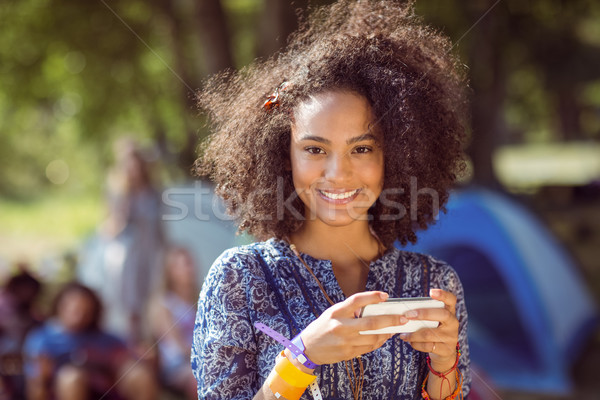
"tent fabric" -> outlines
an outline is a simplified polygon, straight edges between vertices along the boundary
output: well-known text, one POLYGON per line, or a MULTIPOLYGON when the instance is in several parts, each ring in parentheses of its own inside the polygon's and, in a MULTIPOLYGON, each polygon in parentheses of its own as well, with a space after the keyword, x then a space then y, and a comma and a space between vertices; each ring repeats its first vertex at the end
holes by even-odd
POLYGON ((473 362, 480 366, 498 387, 509 389, 568 393, 572 386, 568 372, 582 345, 589 336, 597 318, 597 308, 579 274, 578 269, 564 249, 536 218, 524 208, 504 195, 481 189, 469 189, 452 193, 447 208, 447 213, 440 215, 438 222, 427 230, 419 233, 417 243, 403 249, 431 254, 445 260, 456 269, 463 282, 469 315, 469 336, 473 362))

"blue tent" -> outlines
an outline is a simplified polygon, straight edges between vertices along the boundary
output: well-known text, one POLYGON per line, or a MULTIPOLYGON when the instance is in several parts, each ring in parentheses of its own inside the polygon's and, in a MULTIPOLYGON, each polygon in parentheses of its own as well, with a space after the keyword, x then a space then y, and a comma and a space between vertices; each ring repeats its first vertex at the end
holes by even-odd
POLYGON ((404 249, 431 254, 446 261, 456 269, 463 283, 469 315, 469 340, 472 359, 499 388, 543 392, 568 393, 572 386, 569 370, 598 321, 596 306, 570 257, 550 233, 525 209, 505 196, 485 190, 470 189, 454 193, 450 199, 447 213, 440 215, 439 221, 426 231, 420 233, 418 243, 404 249))

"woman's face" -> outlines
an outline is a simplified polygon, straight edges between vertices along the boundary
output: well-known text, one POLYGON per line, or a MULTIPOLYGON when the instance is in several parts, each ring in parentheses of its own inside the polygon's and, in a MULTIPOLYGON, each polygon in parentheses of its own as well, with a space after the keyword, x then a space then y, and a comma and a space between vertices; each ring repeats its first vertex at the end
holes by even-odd
POLYGON ((87 294, 79 291, 70 291, 63 296, 58 305, 57 316, 63 326, 67 331, 74 332, 80 332, 89 328, 94 318, 95 303, 87 294))
POLYGON ((292 128, 290 159, 294 186, 306 209, 305 218, 309 221, 319 221, 331 226, 343 226, 358 220, 366 220, 369 207, 373 204, 382 191, 384 172, 384 158, 381 146, 382 138, 380 133, 370 128, 374 121, 370 106, 364 97, 347 91, 332 91, 316 95, 298 106, 294 113, 292 128))

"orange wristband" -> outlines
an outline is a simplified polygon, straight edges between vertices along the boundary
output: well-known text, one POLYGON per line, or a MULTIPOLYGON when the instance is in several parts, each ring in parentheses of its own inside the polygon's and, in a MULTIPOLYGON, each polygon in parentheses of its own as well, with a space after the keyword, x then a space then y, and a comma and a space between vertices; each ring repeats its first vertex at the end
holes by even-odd
POLYGON ((289 384, 293 386, 300 387, 306 387, 312 383, 316 378, 316 376, 304 372, 297 368, 285 355, 283 350, 277 358, 275 368, 276 372, 289 384))
POLYGON ((267 379, 266 383, 274 394, 277 399, 282 397, 287 400, 299 400, 302 395, 306 389, 306 387, 300 387, 292 386, 287 382, 273 369, 267 379))

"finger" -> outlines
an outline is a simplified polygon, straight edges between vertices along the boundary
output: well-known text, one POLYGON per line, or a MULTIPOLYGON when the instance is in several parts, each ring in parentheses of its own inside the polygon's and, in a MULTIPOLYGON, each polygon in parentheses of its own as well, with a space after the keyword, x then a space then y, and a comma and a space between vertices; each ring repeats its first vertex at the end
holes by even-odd
POLYGON ((456 352, 456 345, 452 345, 443 342, 429 341, 419 342, 421 341, 407 341, 411 346, 415 350, 423 352, 428 353, 436 358, 442 358, 451 357, 455 356, 456 352))
POLYGON ((433 329, 425 328, 412 333, 401 334, 400 337, 403 340, 409 342, 415 342, 424 343, 428 342, 445 343, 456 343, 457 338, 438 329, 433 329))
POLYGON ((437 289, 430 289, 430 296, 434 299, 442 301, 446 306, 447 309, 453 314, 455 314, 456 297, 453 293, 435 288, 437 289))
POLYGON ((343 346, 339 349, 338 354, 343 360, 348 360, 372 351, 380 347, 394 335, 390 334, 381 334, 379 335, 362 335, 354 340, 346 346, 343 346))
POLYGON ((440 343, 430 342, 409 342, 412 348, 418 351, 434 354, 438 354, 443 347, 444 346, 440 346, 440 343))
POLYGON ((445 323, 448 323, 456 319, 455 315, 451 313, 449 309, 443 308, 439 308, 437 309, 421 309, 413 310, 409 311, 404 314, 409 320, 422 320, 437 321, 445 323))
POLYGON ((395 315, 392 314, 388 315, 370 316, 352 320, 348 324, 353 327, 357 331, 376 330, 392 326, 397 326, 406 324, 408 320, 405 316, 401 315, 395 315))
POLYGON ((376 335, 384 338, 371 343, 364 345, 355 346, 352 348, 353 354, 349 359, 361 355, 371 352, 379 348, 384 345, 389 338, 394 335, 376 335))
POLYGON ((355 339, 352 340, 352 347, 368 347, 370 346, 376 348, 380 347, 384 343, 394 335, 392 334, 376 334, 372 335, 360 335, 355 339))
POLYGON ((348 317, 355 317, 355 311, 359 310, 363 307, 369 304, 375 304, 384 301, 389 297, 387 293, 379 291, 372 291, 366 292, 357 293, 351 296, 341 303, 339 305, 334 312, 334 315, 342 315, 348 317))

